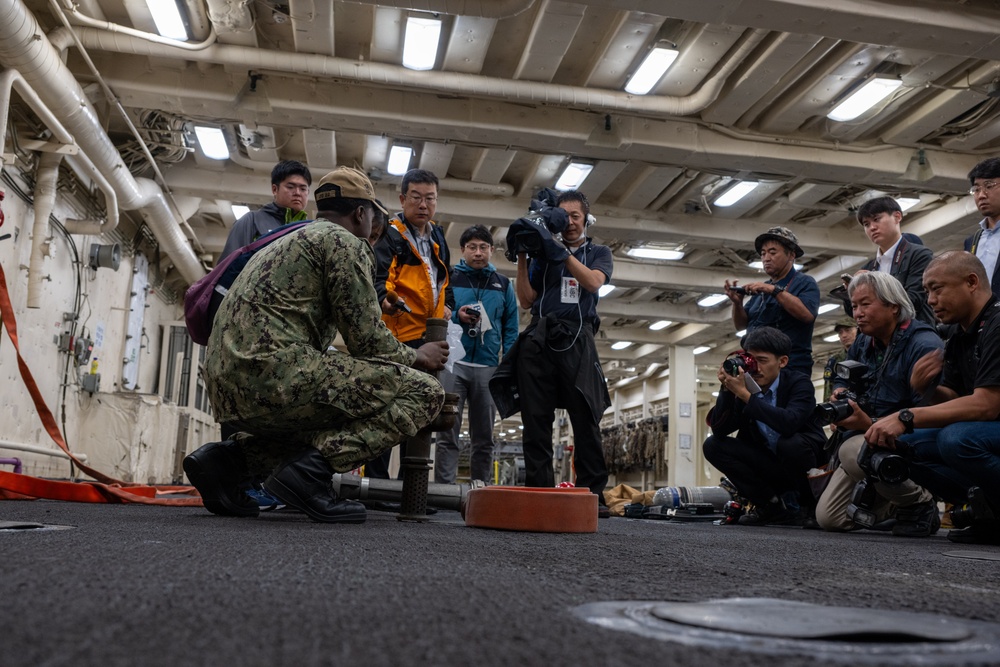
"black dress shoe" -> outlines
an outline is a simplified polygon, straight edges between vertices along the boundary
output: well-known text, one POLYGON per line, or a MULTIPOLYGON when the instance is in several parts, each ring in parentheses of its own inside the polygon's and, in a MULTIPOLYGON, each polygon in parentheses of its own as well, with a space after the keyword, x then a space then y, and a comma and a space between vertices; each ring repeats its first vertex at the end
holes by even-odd
POLYGON ((747 526, 781 525, 792 526, 802 526, 805 518, 801 512, 790 510, 780 501, 755 505, 754 509, 739 517, 737 524, 747 526))
POLYGON ((1000 526, 995 521, 989 524, 981 523, 971 525, 961 529, 954 529, 949 531, 947 535, 947 540, 961 544, 990 545, 1000 545, 1000 526))
POLYGON ((212 513, 223 516, 256 517, 259 513, 258 503, 251 499, 245 491, 249 481, 249 474, 243 452, 233 440, 205 444, 190 454, 183 460, 183 468, 190 482, 200 493, 204 506, 212 513))
POLYGON ((328 523, 363 523, 367 517, 364 505, 355 501, 339 499, 331 486, 333 471, 321 453, 310 446, 302 452, 286 460, 265 480, 264 487, 284 503, 305 513, 314 521, 328 523))

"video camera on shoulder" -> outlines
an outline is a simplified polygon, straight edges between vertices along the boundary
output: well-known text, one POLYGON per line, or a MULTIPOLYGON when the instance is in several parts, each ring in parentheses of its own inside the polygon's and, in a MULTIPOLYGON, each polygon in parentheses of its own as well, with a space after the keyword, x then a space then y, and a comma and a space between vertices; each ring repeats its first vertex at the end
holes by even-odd
POLYGON ((723 363, 723 371, 734 377, 738 377, 740 368, 747 374, 751 375, 758 372, 758 365, 756 359, 749 353, 742 350, 739 350, 725 359, 723 363))
POLYGON ((513 234, 508 235, 508 247, 504 255, 514 263, 519 253, 526 253, 529 257, 536 259, 544 256, 542 239, 536 230, 538 226, 542 226, 553 236, 563 233, 568 223, 567 213, 557 205, 559 193, 551 188, 544 188, 537 193, 530 203, 528 214, 516 221, 512 226, 513 234))
POLYGON ((840 394, 839 398, 818 404, 814 410, 813 416, 815 423, 823 426, 846 419, 854 412, 848 400, 853 400, 866 411, 868 383, 867 376, 869 370, 866 364, 852 360, 847 360, 837 363, 834 369, 834 377, 847 383, 847 391, 840 394))

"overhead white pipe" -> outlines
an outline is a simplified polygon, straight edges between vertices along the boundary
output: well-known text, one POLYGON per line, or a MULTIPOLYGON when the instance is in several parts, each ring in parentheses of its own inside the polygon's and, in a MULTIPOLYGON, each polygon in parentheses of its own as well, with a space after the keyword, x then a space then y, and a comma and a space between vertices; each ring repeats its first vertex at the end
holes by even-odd
MULTIPOLYGON (((497 98, 512 102, 526 101, 564 107, 606 112, 610 111, 655 116, 685 116, 700 112, 717 99, 729 76, 767 36, 767 30, 756 30, 746 35, 721 66, 693 94, 686 96, 636 96, 624 92, 551 83, 505 79, 457 72, 417 71, 395 65, 304 53, 293 53, 217 43, 200 51, 182 52, 171 46, 152 43, 116 33, 81 27, 74 32, 86 49, 167 58, 177 58, 252 69, 293 73, 324 78, 341 79, 410 89, 431 89, 437 92, 485 98, 497 98)), ((58 28, 52 32, 52 39, 64 44, 65 38, 58 28)))
POLYGON ((50 240, 49 219, 55 204, 59 167, 62 157, 60 153, 42 152, 39 158, 36 169, 34 193, 34 219, 32 229, 26 304, 27 308, 40 308, 42 300, 41 289, 45 276, 43 275, 45 259, 48 254, 48 247, 50 240))
MULTIPOLYGON (((58 458, 69 459, 68 455, 60 449, 54 449, 41 446, 5 440, 0 440, 0 449, 7 450, 22 451, 58 458)), ((88 459, 87 455, 82 453, 74 452, 73 455, 80 461, 85 463, 88 459)))
MULTIPOLYGON (((68 146, 75 146, 75 140, 17 70, 8 69, 0 73, 0 128, 6 128, 9 112, 11 91, 15 90, 53 134, 56 140, 68 146)), ((89 234, 96 235, 113 231, 119 223, 119 214, 116 193, 104 176, 87 156, 83 153, 75 155, 69 154, 67 161, 73 167, 91 178, 104 195, 108 218, 104 221, 66 221, 65 226, 71 234, 89 234)), ((5 147, 6 133, 0 131, 0 157, 5 147)))
POLYGON ((357 3, 417 11, 464 16, 499 19, 508 18, 515 16, 525 11, 534 5, 536 0, 347 0, 357 3))
POLYGON ((141 39, 162 44, 168 44, 184 50, 198 50, 203 49, 215 42, 217 38, 216 32, 211 25, 207 39, 200 42, 187 42, 171 39, 160 35, 139 30, 108 21, 94 19, 81 12, 79 7, 71 0, 64 0, 60 6, 59 0, 49 0, 56 11, 60 9, 71 14, 78 24, 131 36, 141 39))
POLYGON ((95 110, 81 87, 44 34, 37 21, 21 0, 0 0, 0 63, 20 71, 42 100, 74 135, 80 146, 115 189, 121 206, 126 209, 140 209, 163 250, 167 253, 182 277, 189 282, 198 281, 206 272, 172 214, 161 189, 152 181, 132 177, 117 150, 104 130, 95 110))

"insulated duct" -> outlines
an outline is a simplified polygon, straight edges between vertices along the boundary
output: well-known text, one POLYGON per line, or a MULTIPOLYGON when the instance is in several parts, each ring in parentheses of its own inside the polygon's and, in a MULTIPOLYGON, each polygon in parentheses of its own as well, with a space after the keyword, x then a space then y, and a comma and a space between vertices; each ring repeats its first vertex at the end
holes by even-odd
POLYGON ((31 239, 31 251, 29 263, 27 296, 26 307, 36 309, 41 307, 41 288, 43 280, 44 260, 48 254, 49 232, 49 218, 54 208, 60 163, 63 155, 56 153, 43 152, 40 156, 36 169, 34 193, 34 218, 31 239))
POLYGON ((80 147, 108 179, 118 196, 123 209, 140 209, 161 246, 186 282, 193 282, 205 275, 205 271, 173 216, 160 187, 150 180, 133 178, 101 124, 96 112, 81 87, 44 34, 36 20, 21 0, 0 0, 0 63, 18 70, 42 100, 72 133, 80 147))

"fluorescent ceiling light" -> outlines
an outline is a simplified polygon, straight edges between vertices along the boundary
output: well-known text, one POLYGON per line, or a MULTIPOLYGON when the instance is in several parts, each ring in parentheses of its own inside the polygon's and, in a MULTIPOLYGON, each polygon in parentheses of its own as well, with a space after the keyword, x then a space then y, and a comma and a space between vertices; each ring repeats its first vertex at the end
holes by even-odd
POLYGON ((629 347, 633 344, 631 341, 619 341, 611 345, 611 349, 616 350, 621 350, 625 349, 629 347))
POLYGON ((629 80, 625 87, 626 92, 636 95, 645 95, 656 85, 678 56, 678 50, 662 47, 656 47, 649 52, 635 73, 629 80))
POLYGON ((649 330, 657 331, 661 330, 673 324, 673 321, 660 320, 655 322, 649 326, 649 330))
MULTIPOLYGON (((748 263, 748 268, 763 271, 763 262, 759 260, 752 262, 748 263)), ((793 262, 793 266, 796 271, 800 271, 804 268, 804 264, 794 263, 793 262)))
POLYGON ((593 164, 577 162, 570 162, 563 171, 555 186, 555 190, 564 191, 578 189, 593 169, 593 164))
POLYGON ((243 205, 231 204, 232 213, 237 220, 241 218, 245 215, 250 212, 250 207, 243 205))
POLYGON ((889 96, 903 84, 899 78, 886 78, 874 77, 837 106, 826 116, 832 120, 841 122, 852 120, 860 116, 889 96))
POLYGON ((648 247, 636 247, 628 250, 626 254, 633 257, 644 259, 649 259, 669 261, 674 261, 682 259, 686 253, 679 250, 672 250, 648 247))
POLYGON ((717 207, 728 207, 733 205, 742 199, 759 186, 759 182, 753 181, 741 181, 730 188, 713 202, 717 207))
POLYGON ((920 203, 920 198, 901 197, 896 199, 896 201, 902 211, 904 212, 912 208, 920 203))
POLYGON ((225 137, 220 127, 195 126, 195 134, 202 151, 207 158, 215 160, 224 160, 229 158, 230 156, 225 137))
POLYGON ((713 391, 710 396, 717 397, 719 396, 719 391, 713 391))
POLYGON ((827 303, 825 304, 821 304, 818 309, 818 314, 823 314, 837 309, 841 307, 840 304, 833 304, 827 303))
POLYGON ((518 429, 521 430, 525 429, 524 428, 523 424, 519 425, 518 424, 518 429))
POLYGON ((188 41, 190 36, 181 14, 177 0, 145 0, 150 12, 157 30, 161 36, 182 41, 188 41))
POLYGON ((407 18, 405 33, 403 55, 403 67, 414 70, 429 70, 433 68, 436 61, 441 30, 441 21, 437 19, 411 16, 407 18))
POLYGON ((747 332, 747 331, 748 330, 745 329, 735 332, 734 336, 740 337, 744 336, 747 332))
POLYGON ((692 351, 693 355, 699 355, 710 350, 712 348, 709 346, 701 346, 695 347, 692 351))
POLYGON ((413 152, 412 147, 404 145, 393 145, 390 150, 387 167, 387 172, 392 175, 404 175, 408 170, 413 152))
POLYGON ((821 339, 825 342, 829 343, 838 342, 839 340, 839 334, 834 333, 836 334, 829 335, 821 339))
POLYGON ((599 297, 603 297, 609 294, 617 288, 613 285, 609 284, 605 284, 600 287, 598 293, 599 297))
POLYGON ((728 297, 724 294, 711 294, 697 301, 697 305, 705 308, 714 306, 728 299, 728 297))

